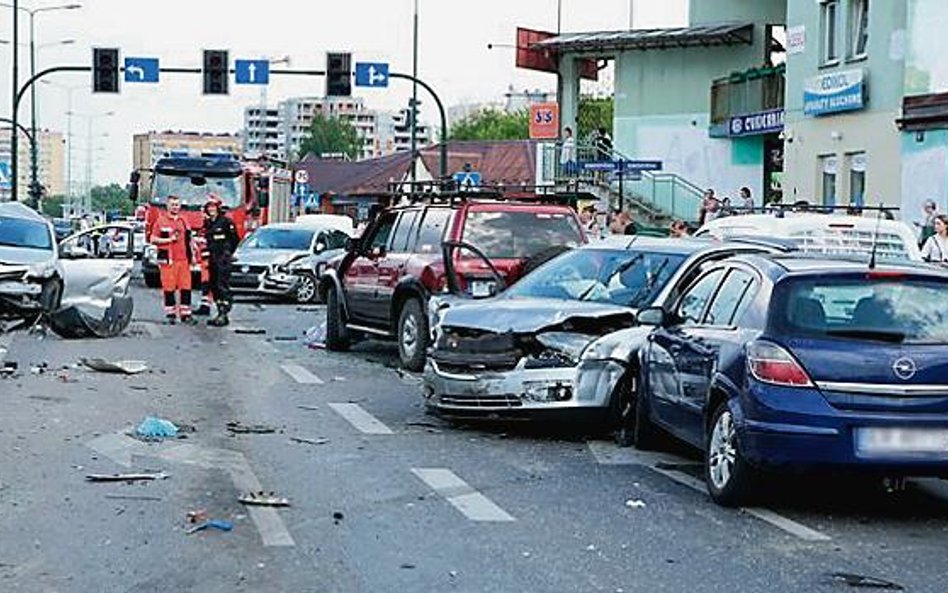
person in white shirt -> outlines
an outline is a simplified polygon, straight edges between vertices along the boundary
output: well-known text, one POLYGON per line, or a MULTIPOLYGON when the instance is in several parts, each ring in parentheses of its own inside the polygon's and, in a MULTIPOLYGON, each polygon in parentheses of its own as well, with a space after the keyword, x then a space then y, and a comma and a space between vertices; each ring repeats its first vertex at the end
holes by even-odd
POLYGON ((922 248, 922 257, 927 261, 948 265, 948 216, 944 215, 939 215, 934 218, 934 227, 935 233, 927 239, 922 248))
POLYGON ((577 169, 577 151, 576 142, 571 127, 565 127, 561 145, 560 165, 563 173, 569 177, 575 176, 577 169))

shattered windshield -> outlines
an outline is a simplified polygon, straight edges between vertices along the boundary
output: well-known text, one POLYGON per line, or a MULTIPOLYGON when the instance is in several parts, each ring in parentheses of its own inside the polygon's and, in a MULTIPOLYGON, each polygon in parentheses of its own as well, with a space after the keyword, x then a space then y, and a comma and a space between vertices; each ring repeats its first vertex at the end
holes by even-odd
POLYGON ((565 254, 535 271, 508 290, 507 294, 514 297, 543 298, 597 302, 639 308, 650 305, 685 259, 682 255, 631 250, 582 249, 565 254))
POLYGON ((0 216, 0 246, 44 250, 53 250, 52 239, 46 224, 38 221, 0 216))

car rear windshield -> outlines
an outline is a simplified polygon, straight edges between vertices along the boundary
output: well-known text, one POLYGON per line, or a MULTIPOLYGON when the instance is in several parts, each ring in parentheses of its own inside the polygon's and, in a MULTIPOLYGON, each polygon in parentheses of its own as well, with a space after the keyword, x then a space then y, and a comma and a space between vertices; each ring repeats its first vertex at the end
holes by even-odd
POLYGON ((574 217, 568 214, 521 211, 472 211, 467 214, 463 235, 463 241, 472 244, 482 251, 489 259, 517 259, 530 257, 550 247, 563 245, 573 247, 582 243, 582 235, 574 217))
POLYGON ((850 340, 924 344, 948 344, 948 279, 913 277, 875 277, 870 273, 860 277, 796 279, 778 285, 773 314, 773 324, 779 333, 797 336, 850 340))
POLYGON ((242 247, 252 249, 270 249, 304 251, 309 250, 315 230, 309 229, 277 229, 264 227, 258 230, 246 239, 242 247))
POLYGON ((52 250, 52 240, 47 225, 39 221, 8 217, 0 217, 0 246, 25 248, 27 249, 52 250))
POLYGON ((627 250, 577 249, 551 261, 525 277, 508 290, 507 294, 512 297, 547 298, 605 303, 636 308, 642 308, 651 304, 685 259, 683 255, 653 252, 627 250))
POLYGON ((881 231, 877 233, 872 229, 861 229, 843 224, 823 228, 791 233, 791 237, 798 242, 800 250, 804 252, 826 255, 854 256, 869 259, 874 251, 878 259, 899 261, 911 260, 911 255, 901 236, 895 233, 881 231))

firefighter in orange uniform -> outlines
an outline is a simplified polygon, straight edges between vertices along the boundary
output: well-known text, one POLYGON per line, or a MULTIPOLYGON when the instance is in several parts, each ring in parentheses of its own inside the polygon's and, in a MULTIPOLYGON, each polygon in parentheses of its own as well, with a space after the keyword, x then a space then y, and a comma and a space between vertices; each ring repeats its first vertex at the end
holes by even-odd
POLYGON ((169 196, 166 211, 161 212, 153 226, 150 241, 157 247, 160 276, 164 299, 164 312, 169 323, 173 325, 178 317, 184 323, 190 323, 192 319, 191 302, 191 232, 185 220, 180 216, 181 202, 177 196, 169 196), (180 303, 176 302, 176 295, 180 295, 180 303))

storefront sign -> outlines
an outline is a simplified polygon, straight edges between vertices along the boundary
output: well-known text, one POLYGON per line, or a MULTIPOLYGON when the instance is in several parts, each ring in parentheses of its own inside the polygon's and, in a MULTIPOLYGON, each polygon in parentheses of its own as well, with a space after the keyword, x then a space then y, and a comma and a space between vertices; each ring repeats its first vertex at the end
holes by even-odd
POLYGON ((865 75, 863 70, 846 71, 830 73, 812 78, 806 82, 804 96, 804 111, 806 115, 812 116, 863 109, 865 107, 866 95, 865 75))
POLYGON ((734 137, 769 134, 770 133, 778 133, 784 129, 784 109, 777 109, 767 111, 735 116, 730 118, 728 129, 728 135, 734 137))

